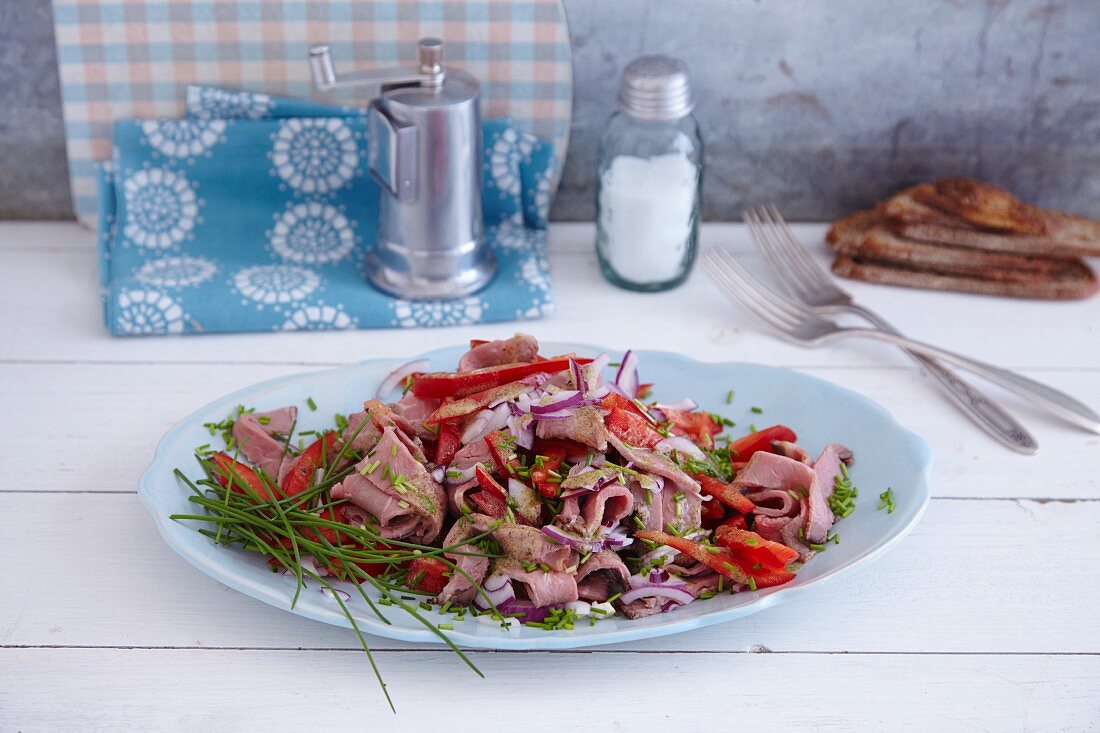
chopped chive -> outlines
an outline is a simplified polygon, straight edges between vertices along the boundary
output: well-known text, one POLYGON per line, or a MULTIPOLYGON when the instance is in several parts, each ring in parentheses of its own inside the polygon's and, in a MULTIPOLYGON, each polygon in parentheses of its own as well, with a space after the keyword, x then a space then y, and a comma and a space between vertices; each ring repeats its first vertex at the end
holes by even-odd
POLYGON ((316 411, 317 407, 315 402, 312 397, 307 397, 306 403, 311 411, 316 411))

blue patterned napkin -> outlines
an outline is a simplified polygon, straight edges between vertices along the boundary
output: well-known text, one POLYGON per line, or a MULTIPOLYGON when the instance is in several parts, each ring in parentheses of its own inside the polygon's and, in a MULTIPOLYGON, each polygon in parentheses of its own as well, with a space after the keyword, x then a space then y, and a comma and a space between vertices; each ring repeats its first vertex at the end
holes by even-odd
POLYGON ((449 301, 409 301, 385 295, 368 285, 362 270, 366 249, 374 242, 379 188, 366 169, 366 118, 356 109, 205 87, 189 88, 183 120, 125 120, 115 123, 113 160, 98 169, 100 274, 106 326, 113 335, 439 326, 540 318, 554 313, 546 251, 546 228, 553 163, 552 146, 516 129, 508 120, 485 121, 483 209, 488 235, 501 266, 491 285, 474 296, 449 301))

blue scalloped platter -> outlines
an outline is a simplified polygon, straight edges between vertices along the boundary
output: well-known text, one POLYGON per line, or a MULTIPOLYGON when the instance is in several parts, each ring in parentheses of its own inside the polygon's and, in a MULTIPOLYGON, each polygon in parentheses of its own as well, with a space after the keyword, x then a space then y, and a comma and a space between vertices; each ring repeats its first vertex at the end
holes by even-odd
MULTIPOLYGON (((735 435, 754 421, 760 425, 783 423, 795 428, 801 444, 815 455, 829 442, 842 442, 854 451, 853 483, 866 489, 855 512, 837 525, 844 541, 811 559, 790 583, 779 587, 697 601, 674 611, 633 621, 617 616, 568 631, 548 631, 526 627, 504 629, 469 618, 455 624, 449 636, 462 647, 516 650, 565 649, 630 641, 678 633, 736 619, 785 601, 811 595, 816 587, 875 558, 902 539, 917 523, 929 504, 930 449, 921 438, 899 426, 884 409, 864 396, 817 378, 789 370, 747 363, 704 364, 670 352, 639 351, 641 379, 653 383, 657 400, 670 403, 691 396, 703 409, 725 415, 738 422, 735 435), (878 487, 892 486, 897 509, 890 515, 876 510, 878 487), (737 391, 732 405, 725 402, 730 389, 737 391), (751 413, 752 405, 762 408, 762 414, 751 413)), ((203 422, 220 421, 241 403, 263 410, 291 404, 299 405, 299 429, 322 428, 335 412, 351 412, 373 395, 384 376, 406 359, 378 359, 330 370, 301 374, 264 382, 218 399, 180 422, 160 442, 154 460, 141 478, 139 492, 165 542, 198 569, 232 588, 274 606, 320 622, 351 628, 335 600, 311 587, 291 609, 295 578, 274 574, 259 556, 217 545, 196 530, 196 524, 170 520, 171 513, 195 513, 196 507, 188 501, 190 490, 173 476, 173 468, 192 471, 194 447, 211 441, 203 422), (304 407, 308 395, 319 406, 315 412, 304 407)), ((381 622, 356 594, 348 604, 360 628, 374 634, 408 642, 439 642, 437 637, 400 609, 383 608, 391 624, 381 622)), ((453 369, 464 348, 454 347, 427 353, 433 370, 453 369)), ((593 357, 605 349, 582 344, 544 344, 544 353, 574 352, 593 357)), ((454 622, 432 611, 423 613, 432 622, 454 622)), ((615 361, 621 354, 607 350, 615 361)))

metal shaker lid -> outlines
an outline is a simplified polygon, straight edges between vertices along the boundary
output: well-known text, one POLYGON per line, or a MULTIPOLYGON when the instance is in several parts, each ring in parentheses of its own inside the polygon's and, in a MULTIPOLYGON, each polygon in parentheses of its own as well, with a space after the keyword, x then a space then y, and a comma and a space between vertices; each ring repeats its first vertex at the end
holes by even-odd
POLYGON ((686 64, 678 59, 662 55, 640 56, 629 64, 622 73, 619 96, 620 106, 624 112, 636 118, 648 120, 675 120, 689 114, 695 105, 690 80, 690 73, 686 64))

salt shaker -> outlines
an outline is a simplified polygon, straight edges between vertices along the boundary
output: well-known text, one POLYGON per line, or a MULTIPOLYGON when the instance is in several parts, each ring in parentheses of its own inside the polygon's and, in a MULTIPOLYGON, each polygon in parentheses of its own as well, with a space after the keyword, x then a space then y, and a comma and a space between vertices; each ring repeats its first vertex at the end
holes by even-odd
POLYGON ((682 61, 665 56, 643 56, 632 61, 622 73, 618 110, 611 116, 600 141, 598 161, 597 226, 597 253, 603 275, 613 284, 636 291, 658 291, 676 287, 686 279, 695 261, 703 164, 703 148, 697 123, 691 113, 694 103, 688 68, 682 61))

